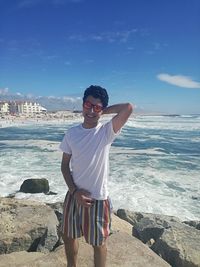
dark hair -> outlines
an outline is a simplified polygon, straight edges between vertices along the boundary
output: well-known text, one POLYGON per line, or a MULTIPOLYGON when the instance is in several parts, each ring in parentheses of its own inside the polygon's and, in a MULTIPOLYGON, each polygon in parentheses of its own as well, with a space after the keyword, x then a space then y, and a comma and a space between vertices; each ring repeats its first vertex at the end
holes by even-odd
POLYGON ((105 88, 103 88, 100 86, 94 85, 89 86, 87 89, 86 89, 84 93, 83 102, 85 102, 87 97, 90 96, 95 97, 93 98, 98 98, 100 99, 102 103, 104 108, 107 107, 108 103, 109 97, 105 88))

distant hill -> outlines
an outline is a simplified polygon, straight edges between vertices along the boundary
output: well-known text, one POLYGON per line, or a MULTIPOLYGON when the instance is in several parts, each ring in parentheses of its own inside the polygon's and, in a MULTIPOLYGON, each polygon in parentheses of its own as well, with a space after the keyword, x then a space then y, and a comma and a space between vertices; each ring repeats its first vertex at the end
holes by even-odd
MULTIPOLYGON (((82 110, 82 99, 81 97, 67 96, 60 97, 50 96, 37 96, 23 95, 19 93, 17 94, 13 94, 9 92, 6 90, 1 90, 0 88, 0 101, 15 101, 13 100, 19 101, 23 101, 36 102, 38 103, 45 108, 50 112, 54 111, 73 110, 82 110)), ((161 113, 156 112, 156 113, 149 110, 148 111, 138 106, 136 106, 134 110, 134 114, 148 115, 152 114, 154 115, 158 115, 161 113)))

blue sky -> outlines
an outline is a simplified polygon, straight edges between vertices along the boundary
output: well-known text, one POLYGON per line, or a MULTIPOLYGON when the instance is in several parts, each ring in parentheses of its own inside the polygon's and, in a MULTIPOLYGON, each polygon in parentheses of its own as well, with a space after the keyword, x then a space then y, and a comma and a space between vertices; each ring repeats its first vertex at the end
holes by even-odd
POLYGON ((67 96, 74 98, 81 96, 85 88, 92 84, 96 84, 107 88, 110 96, 110 103, 130 101, 136 105, 137 109, 145 112, 190 113, 200 113, 200 0, 194 0, 100 0, 14 0, 10 1, 0 0, 0 95, 13 94, 62 97, 67 96))

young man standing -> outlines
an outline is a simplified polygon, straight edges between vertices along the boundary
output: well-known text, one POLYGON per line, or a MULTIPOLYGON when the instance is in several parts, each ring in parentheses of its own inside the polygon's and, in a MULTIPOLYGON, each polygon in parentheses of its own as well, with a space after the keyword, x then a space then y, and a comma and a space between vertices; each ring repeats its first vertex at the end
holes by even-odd
POLYGON ((59 147, 63 152, 61 170, 69 190, 65 199, 64 206, 62 232, 68 265, 68 267, 77 267, 78 242, 77 238, 83 235, 87 243, 91 244, 94 249, 94 261, 95 267, 105 267, 107 250, 106 247, 106 240, 110 233, 111 211, 108 196, 107 184, 109 167, 109 149, 115 137, 119 134, 120 130, 126 122, 132 112, 133 108, 130 103, 119 104, 108 106, 108 95, 106 90, 99 86, 91 86, 85 90, 83 100, 83 115, 84 119, 83 123, 77 126, 70 128, 65 135, 59 147), (117 114, 108 122, 102 125, 99 121, 102 114, 117 114))

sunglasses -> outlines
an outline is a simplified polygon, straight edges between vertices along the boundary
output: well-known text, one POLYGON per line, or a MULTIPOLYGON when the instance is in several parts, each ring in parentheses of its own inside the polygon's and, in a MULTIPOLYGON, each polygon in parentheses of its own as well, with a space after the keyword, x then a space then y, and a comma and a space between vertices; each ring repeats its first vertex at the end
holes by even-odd
POLYGON ((87 109, 93 109, 94 112, 98 113, 102 111, 103 110, 103 106, 102 106, 98 104, 94 105, 89 101, 85 101, 83 104, 83 107, 87 109))

